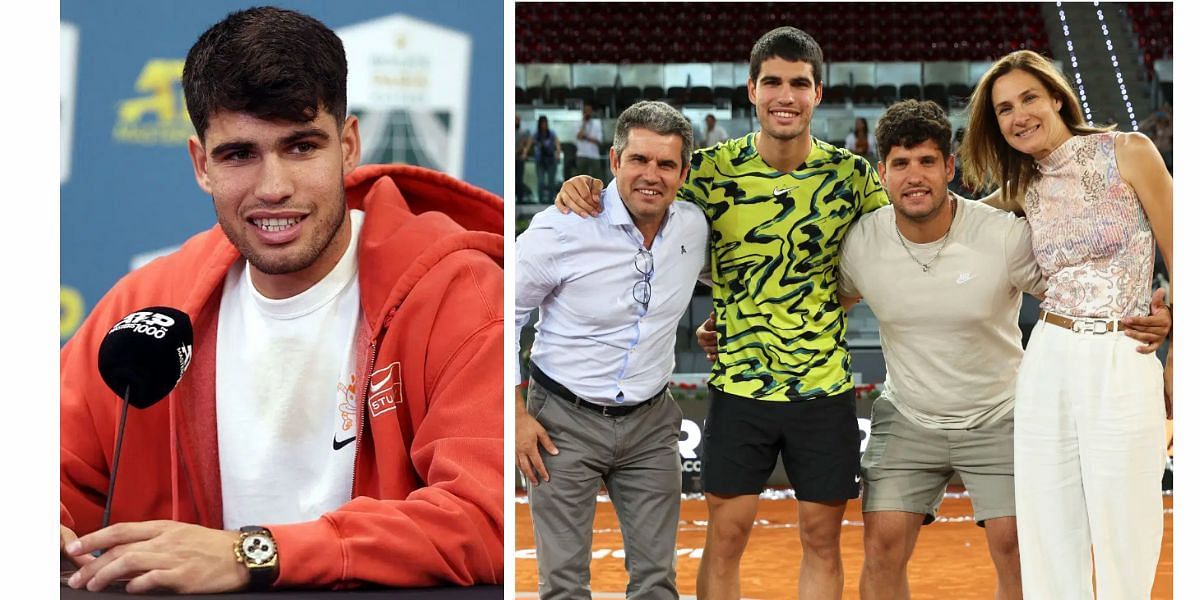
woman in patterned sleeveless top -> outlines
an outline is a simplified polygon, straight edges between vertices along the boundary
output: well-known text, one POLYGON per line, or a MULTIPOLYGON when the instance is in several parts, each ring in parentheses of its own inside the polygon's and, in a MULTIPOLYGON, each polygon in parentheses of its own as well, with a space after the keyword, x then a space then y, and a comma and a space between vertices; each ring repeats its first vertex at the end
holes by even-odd
POLYGON ((1015 403, 1015 492, 1024 597, 1028 600, 1092 598, 1093 554, 1097 597, 1119 599, 1150 598, 1164 527, 1161 482, 1166 456, 1164 422, 1170 410, 1170 352, 1165 373, 1156 356, 1137 352, 1137 341, 1123 335, 1122 319, 1149 314, 1155 243, 1171 271, 1173 181, 1153 143, 1141 133, 1121 133, 1086 123, 1080 102, 1061 73, 1044 56, 1021 50, 1000 59, 983 77, 970 100, 970 121, 962 149, 967 184, 984 187, 999 185, 1001 198, 1025 211, 1031 227, 1034 254, 1049 283, 1040 318, 1030 340, 1018 375, 1015 403))

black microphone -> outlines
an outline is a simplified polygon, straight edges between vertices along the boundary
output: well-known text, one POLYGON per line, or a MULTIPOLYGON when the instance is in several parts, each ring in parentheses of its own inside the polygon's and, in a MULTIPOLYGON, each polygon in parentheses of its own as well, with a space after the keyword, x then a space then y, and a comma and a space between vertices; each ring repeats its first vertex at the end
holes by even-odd
POLYGON ((115 324, 106 335, 99 348, 98 367, 101 377, 111 390, 124 400, 114 455, 114 460, 101 528, 108 526, 126 418, 130 404, 139 409, 148 408, 168 395, 177 385, 190 363, 192 355, 193 333, 189 316, 176 308, 154 306, 131 313, 115 324))

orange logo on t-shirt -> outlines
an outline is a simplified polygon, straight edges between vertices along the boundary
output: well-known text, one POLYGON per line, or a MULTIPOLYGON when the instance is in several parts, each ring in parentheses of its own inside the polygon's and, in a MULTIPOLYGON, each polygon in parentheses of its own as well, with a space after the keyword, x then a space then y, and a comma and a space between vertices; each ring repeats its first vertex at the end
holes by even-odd
POLYGON ((357 388, 357 375, 352 373, 350 376, 350 381, 349 385, 338 383, 339 402, 337 407, 342 421, 342 431, 351 431, 354 425, 354 421, 356 414, 357 388))

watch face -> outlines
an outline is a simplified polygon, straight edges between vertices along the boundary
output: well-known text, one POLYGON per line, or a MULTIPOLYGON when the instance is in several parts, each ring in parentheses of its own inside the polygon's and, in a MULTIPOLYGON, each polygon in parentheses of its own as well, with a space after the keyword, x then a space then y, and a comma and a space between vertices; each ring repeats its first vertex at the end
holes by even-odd
POLYGON ((272 539, 265 535, 259 534, 255 534, 245 537, 241 543, 241 548, 248 564, 253 565, 261 565, 270 561, 275 555, 275 547, 272 539))

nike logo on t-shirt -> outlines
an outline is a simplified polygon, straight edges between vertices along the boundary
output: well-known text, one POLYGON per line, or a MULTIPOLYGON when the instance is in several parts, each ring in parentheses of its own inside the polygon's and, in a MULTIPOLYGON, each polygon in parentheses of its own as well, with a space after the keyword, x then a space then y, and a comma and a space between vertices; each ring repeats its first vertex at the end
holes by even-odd
POLYGON ((335 436, 332 443, 334 451, 339 450, 352 442, 356 439, 356 436, 352 436, 348 439, 339 441, 335 436))
POLYGON ((774 189, 773 194, 775 196, 782 196, 786 194, 792 190, 796 188, 796 185, 791 187, 783 188, 784 189, 776 188, 774 189))

